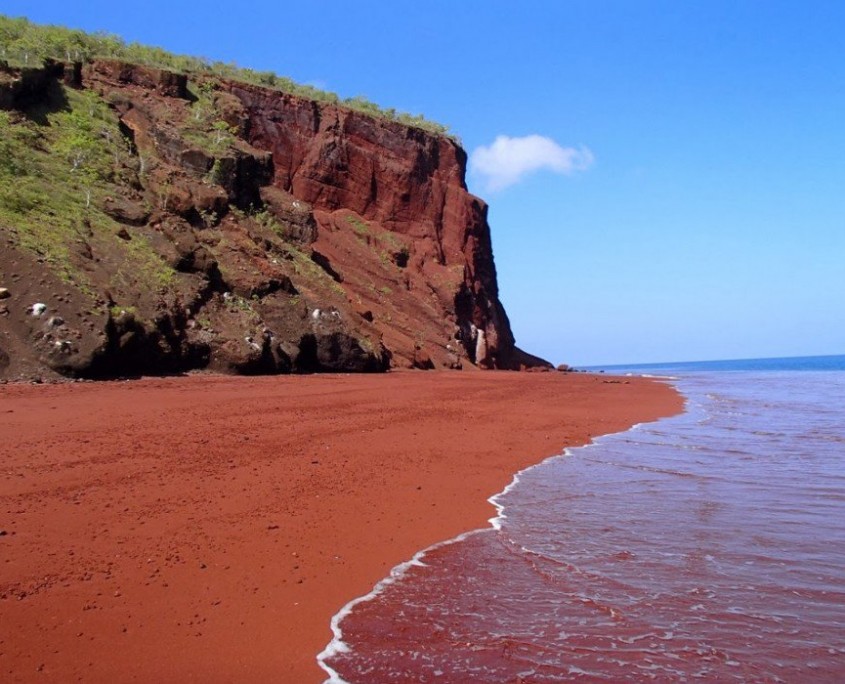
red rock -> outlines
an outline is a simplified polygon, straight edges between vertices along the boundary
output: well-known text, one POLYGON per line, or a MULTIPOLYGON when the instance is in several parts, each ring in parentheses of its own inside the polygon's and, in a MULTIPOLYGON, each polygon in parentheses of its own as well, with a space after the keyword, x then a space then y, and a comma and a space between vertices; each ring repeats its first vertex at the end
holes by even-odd
POLYGON ((252 85, 224 81, 223 87, 240 99, 248 120, 248 142, 254 147, 272 152, 274 168, 273 185, 321 211, 330 212, 346 209, 422 246, 422 262, 415 267, 421 270, 429 259, 442 266, 462 268, 463 276, 450 293, 454 318, 469 360, 491 368, 517 368, 525 362, 515 345, 507 316, 499 300, 486 203, 468 192, 465 181, 467 154, 454 140, 393 121, 377 118, 329 104, 322 104, 252 85), (470 326, 483 331, 487 347, 483 358, 476 359, 476 342, 470 326))
MULTIPOLYGON (((32 319, 16 312, 0 318, 4 342, 2 375, 40 373, 44 367, 61 374, 88 377, 180 372, 197 368, 243 373, 338 371, 381 371, 389 368, 516 369, 551 366, 517 348, 499 295, 486 204, 468 192, 465 181, 467 154, 453 139, 387 119, 254 86, 202 76, 204 102, 185 100, 186 78, 168 71, 106 60, 86 65, 80 86, 102 97, 133 156, 122 161, 99 211, 133 230, 110 230, 124 241, 96 240, 91 223, 69 259, 90 287, 67 295, 62 314, 98 311, 83 329, 69 331, 76 341, 68 350, 47 339, 31 343, 32 319), (136 314, 131 321, 109 315, 117 303, 136 314)), ((15 292, 34 298, 61 275, 16 245, 0 243, 0 269, 27 262, 26 283, 15 282, 15 292)), ((49 84, 63 77, 60 64, 0 86, 0 108, 48 97, 49 84)))
POLYGON ((95 73, 99 78, 104 78, 122 84, 130 84, 153 90, 162 95, 185 99, 187 95, 187 75, 176 73, 163 69, 118 61, 101 59, 87 65, 84 76, 90 76, 95 73))

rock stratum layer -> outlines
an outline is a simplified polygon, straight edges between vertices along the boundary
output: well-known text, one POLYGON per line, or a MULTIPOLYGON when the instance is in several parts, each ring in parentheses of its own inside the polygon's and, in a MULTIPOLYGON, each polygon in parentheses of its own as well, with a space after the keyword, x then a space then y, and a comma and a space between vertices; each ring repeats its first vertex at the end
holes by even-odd
POLYGON ((518 350, 499 297, 485 202, 469 194, 465 182, 466 154, 453 139, 389 120, 247 84, 110 61, 96 61, 84 66, 49 63, 42 69, 1 70, 0 105, 6 147, 5 184, 13 177, 19 185, 0 196, 0 377, 15 378, 41 373, 86 377, 173 373, 203 368, 238 373, 381 371, 394 367, 516 369, 549 364, 518 350))

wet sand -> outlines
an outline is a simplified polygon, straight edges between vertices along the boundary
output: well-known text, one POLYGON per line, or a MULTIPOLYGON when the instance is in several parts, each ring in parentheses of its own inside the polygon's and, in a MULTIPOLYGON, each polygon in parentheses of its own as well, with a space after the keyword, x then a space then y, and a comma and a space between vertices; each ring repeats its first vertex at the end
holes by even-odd
POLYGON ((331 638, 329 618, 351 598, 365 593, 394 566, 430 544, 485 525, 495 512, 486 499, 509 483, 514 472, 595 436, 680 411, 683 401, 671 388, 653 381, 570 374, 405 372, 378 376, 329 376, 250 378, 212 376, 44 386, 10 385, 0 387, 0 656, 0 679, 7 681, 318 682, 324 679, 314 657, 331 638))

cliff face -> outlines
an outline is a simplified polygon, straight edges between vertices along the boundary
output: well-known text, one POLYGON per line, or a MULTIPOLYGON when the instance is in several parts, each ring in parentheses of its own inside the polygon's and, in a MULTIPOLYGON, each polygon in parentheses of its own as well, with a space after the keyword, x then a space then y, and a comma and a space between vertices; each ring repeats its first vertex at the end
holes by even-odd
POLYGON ((112 129, 123 139, 108 168, 86 190, 86 206, 72 215, 74 249, 61 251, 39 241, 37 226, 18 229, 0 204, 0 229, 8 233, 0 263, 18 278, 0 283, 10 294, 0 305, 0 372, 10 377, 42 364, 61 373, 81 376, 178 371, 206 367, 235 372, 274 372, 328 370, 384 370, 391 366, 428 368, 445 367, 517 368, 545 363, 517 350, 498 292, 485 203, 468 193, 465 183, 466 154, 453 140, 392 121, 250 85, 206 78, 195 81, 161 70, 104 61, 80 69, 51 65, 39 75, 8 73, 0 84, 0 108, 11 111, 10 123, 44 136, 48 149, 52 134, 38 129, 36 113, 78 108, 76 88, 103 103, 104 135, 111 145, 112 129), (162 263, 156 288, 120 266, 128 258, 143 261, 136 269, 146 272, 162 263), (49 289, 63 289, 62 302, 49 302, 49 289), (45 304, 44 312, 34 315, 35 303, 45 304))
POLYGON ((333 106, 322 105, 248 85, 227 82, 226 89, 238 98, 246 110, 245 135, 250 144, 273 153, 274 171, 273 184, 314 206, 317 224, 331 233, 332 214, 340 210, 350 211, 392 233, 409 238, 411 272, 424 273, 427 265, 462 271, 441 303, 445 316, 458 327, 456 331, 471 362, 487 367, 511 367, 515 362, 514 342, 506 315, 499 301, 486 204, 468 193, 465 183, 466 153, 448 138, 333 106))

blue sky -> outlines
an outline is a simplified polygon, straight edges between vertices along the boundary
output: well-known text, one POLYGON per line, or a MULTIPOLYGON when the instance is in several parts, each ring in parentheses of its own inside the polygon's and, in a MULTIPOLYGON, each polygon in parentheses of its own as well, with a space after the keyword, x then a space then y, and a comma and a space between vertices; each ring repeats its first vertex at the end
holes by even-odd
POLYGON ((501 293, 519 345, 556 363, 589 364, 845 353, 845 2, 584 0, 508 3, 495 0, 289 3, 257 1, 236 6, 223 2, 136 3, 3 0, 0 12, 37 21, 115 33, 132 40, 286 75, 348 96, 364 95, 382 105, 416 113, 449 125, 476 162, 468 179, 470 189, 488 201, 501 293))

